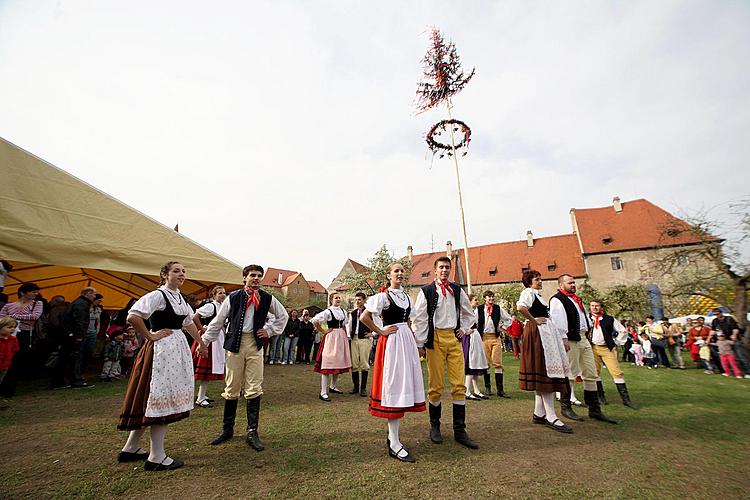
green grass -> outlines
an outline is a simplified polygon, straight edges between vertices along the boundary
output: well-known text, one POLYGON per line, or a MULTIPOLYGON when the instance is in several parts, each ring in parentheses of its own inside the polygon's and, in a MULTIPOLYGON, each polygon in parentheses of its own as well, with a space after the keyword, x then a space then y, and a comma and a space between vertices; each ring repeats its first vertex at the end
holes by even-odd
MULTIPOLYGON (((444 445, 433 445, 428 438, 428 416, 424 413, 407 415, 402 422, 401 439, 418 459, 417 464, 403 464, 387 457, 385 451, 386 423, 369 415, 365 397, 333 394, 333 404, 318 401, 319 377, 307 366, 268 366, 259 429, 267 450, 257 454, 244 443, 244 408, 241 404, 235 438, 219 447, 207 444, 221 429, 222 407, 195 410, 190 418, 170 426, 167 436, 167 452, 188 464, 182 469, 167 473, 146 473, 140 464, 117 464, 116 455, 127 435, 114 429, 126 382, 98 383, 94 389, 47 391, 38 383, 24 385, 6 410, 0 411, 2 498, 94 498, 147 496, 157 498, 299 497, 402 498, 510 497, 515 498, 678 498, 747 498, 750 482, 745 471, 750 455, 746 421, 750 407, 750 381, 704 374, 699 370, 653 370, 623 366, 632 399, 643 407, 637 412, 622 406, 610 378, 604 374, 609 402, 604 411, 621 422, 616 426, 588 420, 572 424, 574 435, 563 435, 531 423, 532 394, 517 390, 518 363, 506 354, 506 387, 513 399, 466 403, 468 432, 482 447, 474 452, 452 442, 449 408, 444 408, 444 445)), ((217 400, 223 383, 211 382, 209 394, 217 400)), ((351 387, 351 378, 344 374, 339 385, 345 391, 351 387)))

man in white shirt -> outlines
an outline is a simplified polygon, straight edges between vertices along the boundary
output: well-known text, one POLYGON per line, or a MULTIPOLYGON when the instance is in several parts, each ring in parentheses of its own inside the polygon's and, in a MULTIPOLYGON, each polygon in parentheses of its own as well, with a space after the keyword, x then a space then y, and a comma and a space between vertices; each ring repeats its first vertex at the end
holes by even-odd
POLYGON ((465 407, 464 360, 463 351, 459 338, 469 333, 476 320, 475 315, 467 295, 460 286, 449 281, 451 269, 451 259, 443 255, 434 262, 435 281, 421 289, 415 302, 412 317, 412 325, 420 355, 426 357, 428 372, 428 391, 430 422, 431 426, 430 439, 437 444, 444 442, 440 432, 441 400, 446 369, 451 387, 452 398, 454 439, 459 443, 472 449, 478 449, 478 445, 470 439, 465 430, 465 407))
POLYGON ((228 320, 223 348, 227 351, 225 385, 225 389, 222 395, 225 401, 222 432, 210 443, 216 445, 232 438, 239 397, 243 390, 247 405, 247 418, 248 422, 246 442, 257 451, 261 451, 265 448, 258 435, 258 425, 263 377, 263 346, 269 337, 281 335, 288 320, 288 313, 277 299, 259 287, 264 271, 260 265, 248 265, 243 270, 244 288, 233 292, 223 301, 215 318, 211 321, 202 337, 206 346, 217 339, 222 328, 228 320))
MULTIPOLYGON (((602 413, 597 390, 597 373, 592 348, 587 336, 591 326, 589 316, 580 297, 576 295, 576 285, 575 280, 571 275, 563 274, 558 278, 559 290, 549 299, 550 317, 555 325, 561 332, 563 338, 567 337, 569 348, 567 353, 570 365, 569 380, 575 380, 575 374, 582 373, 584 384, 584 400, 589 409, 589 417, 595 419, 606 422, 616 424, 617 422, 602 413)), ((573 412, 570 397, 570 389, 561 393, 561 399, 562 415, 567 418, 579 421, 584 419, 573 412)))
POLYGON ((604 306, 600 300, 595 299, 590 301, 591 318, 593 327, 592 332, 592 348, 598 376, 596 380, 600 383, 601 366, 603 361, 608 371, 613 378, 624 405, 637 410, 638 406, 631 401, 617 357, 617 346, 625 344, 628 334, 625 328, 617 319, 604 313, 604 306))

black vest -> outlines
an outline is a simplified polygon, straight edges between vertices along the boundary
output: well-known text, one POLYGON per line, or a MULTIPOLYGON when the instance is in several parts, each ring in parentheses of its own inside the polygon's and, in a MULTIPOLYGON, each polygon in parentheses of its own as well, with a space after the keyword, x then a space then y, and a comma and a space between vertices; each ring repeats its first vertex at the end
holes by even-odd
MULTIPOLYGON (((241 338, 243 334, 242 330, 247 306, 248 295, 242 288, 230 294, 226 300, 230 300, 230 311, 229 326, 226 333, 224 344, 224 349, 231 352, 238 353, 240 348, 241 338)), ((260 289, 258 291, 260 298, 258 307, 255 311, 252 323, 253 326, 252 331, 255 338, 257 349, 259 350, 263 349, 263 340, 258 336, 257 331, 265 325, 272 298, 272 295, 260 289)))
POLYGON ((540 301, 538 296, 534 293, 534 300, 532 303, 531 307, 528 308, 528 312, 535 318, 542 318, 540 317, 549 318, 549 308, 540 301))
POLYGON ((205 317, 200 317, 200 321, 201 325, 205 326, 209 324, 216 317, 218 310, 216 303, 212 301, 210 304, 214 307, 213 314, 204 318, 205 317))
POLYGON ((352 325, 351 329, 352 339, 356 335, 360 339, 366 339, 366 334, 372 331, 364 324, 359 321, 358 309, 354 309, 350 314, 351 318, 350 324, 352 325))
POLYGON ((330 309, 328 309, 331 315, 331 319, 327 321, 327 325, 329 330, 332 329, 338 329, 343 328, 345 321, 345 315, 346 313, 344 311, 344 319, 342 320, 338 320, 334 315, 333 310, 329 308, 330 309))
MULTIPOLYGON (((484 333, 485 323, 486 305, 482 305, 477 308, 477 316, 478 320, 477 325, 477 330, 482 336, 484 333)), ((501 315, 500 312, 500 306, 494 303, 492 307, 492 312, 490 317, 494 325, 495 334, 498 335, 498 328, 501 315)))
MULTIPOLYGON (((580 330, 580 319, 579 310, 574 301, 561 292, 560 290, 549 299, 556 298, 561 302, 565 310, 567 319, 567 338, 572 341, 581 341, 580 330)), ((588 330, 591 328, 590 321, 587 314, 583 316, 588 330)))
POLYGON ((181 330, 183 321, 187 315, 180 315, 176 314, 169 299, 163 290, 159 289, 158 291, 162 294, 166 303, 165 310, 153 312, 149 318, 149 323, 151 331, 157 331, 161 329, 181 330))
POLYGON ((609 350, 613 350, 616 346, 613 333, 614 333, 614 317, 604 314, 603 314, 601 319, 599 323, 604 339, 606 345, 609 350))
POLYGON ((405 309, 397 305, 388 292, 385 293, 389 301, 389 305, 388 309, 384 309, 381 314, 384 326, 395 325, 393 324, 404 323, 409 319, 411 308, 411 302, 407 295, 407 299, 409 304, 405 309))
MULTIPOLYGON (((433 348, 434 332, 435 328, 434 323, 434 314, 437 308, 438 298, 437 284, 434 282, 421 288, 427 302, 428 324, 428 335, 425 344, 426 348, 433 348)), ((456 325, 454 331, 460 330, 460 313, 461 287, 454 283, 450 283, 450 286, 453 291, 453 296, 455 301, 456 313, 456 325)))

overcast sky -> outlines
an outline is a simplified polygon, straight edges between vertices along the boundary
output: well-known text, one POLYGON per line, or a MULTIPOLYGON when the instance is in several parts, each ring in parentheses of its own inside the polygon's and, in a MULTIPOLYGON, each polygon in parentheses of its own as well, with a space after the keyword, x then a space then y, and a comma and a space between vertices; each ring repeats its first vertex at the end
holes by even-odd
POLYGON ((624 200, 645 198, 677 214, 724 203, 750 193, 750 3, 745 1, 545 2, 276 1, 268 2, 64 1, 0 0, 0 135, 171 227, 178 223, 183 234, 242 265, 252 262, 297 270, 327 286, 348 256, 363 263, 382 244, 402 256, 408 244, 418 253, 444 248, 446 239, 462 245, 454 171, 447 159, 433 161, 424 142, 425 131, 447 115, 444 108, 415 116, 414 93, 422 74, 421 60, 428 46, 427 27, 439 26, 456 44, 466 70, 476 66, 476 76, 455 100, 454 115, 472 127, 472 146, 460 163, 470 245, 522 239, 529 228, 537 237, 571 232, 568 209, 609 205, 616 194, 624 200))

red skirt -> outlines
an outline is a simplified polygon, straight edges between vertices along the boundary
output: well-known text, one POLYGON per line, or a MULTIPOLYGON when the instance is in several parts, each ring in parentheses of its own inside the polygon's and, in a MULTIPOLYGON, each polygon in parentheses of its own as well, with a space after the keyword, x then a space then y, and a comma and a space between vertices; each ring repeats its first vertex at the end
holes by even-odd
POLYGON ((386 347, 389 336, 380 336, 377 341, 375 358, 372 370, 372 377, 369 406, 369 410, 372 416, 389 419, 403 418, 406 412, 421 412, 426 410, 426 406, 425 402, 417 403, 410 407, 389 407, 381 405, 382 399, 383 371, 386 347))
POLYGON ((521 390, 529 391, 552 392, 562 392, 566 390, 568 385, 568 378, 556 378, 548 377, 543 346, 538 327, 535 321, 527 321, 524 327, 521 347, 519 373, 519 386, 521 390))
POLYGON ((193 363, 195 372, 194 379, 197 380, 209 381, 218 380, 224 380, 225 377, 223 373, 217 374, 212 373, 212 350, 213 344, 208 344, 208 354, 204 357, 200 357, 197 352, 197 347, 198 343, 194 342, 191 348, 191 352, 193 357, 193 363))

